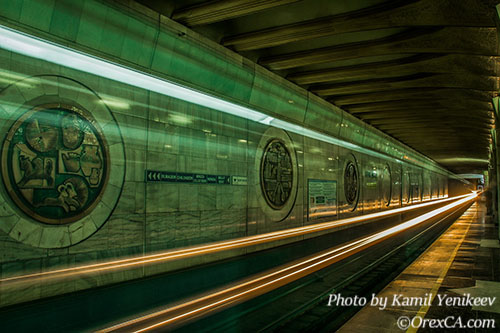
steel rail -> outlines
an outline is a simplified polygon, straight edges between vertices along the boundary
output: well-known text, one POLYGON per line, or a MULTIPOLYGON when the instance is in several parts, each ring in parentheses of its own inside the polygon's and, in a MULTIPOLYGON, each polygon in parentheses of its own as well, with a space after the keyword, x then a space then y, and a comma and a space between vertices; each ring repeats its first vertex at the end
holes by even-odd
POLYGON ((423 214, 408 221, 346 244, 340 245, 303 260, 274 269, 258 276, 218 291, 201 296, 181 304, 171 307, 97 331, 102 333, 107 332, 143 332, 170 325, 177 325, 248 300, 278 288, 319 270, 368 248, 398 234, 423 223, 439 215, 444 214, 470 202, 476 198, 477 194, 473 193, 445 206, 423 214))

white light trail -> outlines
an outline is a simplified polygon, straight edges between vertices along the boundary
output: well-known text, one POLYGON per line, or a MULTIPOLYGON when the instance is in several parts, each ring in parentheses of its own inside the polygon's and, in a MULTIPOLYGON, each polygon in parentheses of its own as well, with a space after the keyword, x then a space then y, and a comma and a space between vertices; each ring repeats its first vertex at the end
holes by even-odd
POLYGON ((30 284, 36 281, 46 281, 62 279, 77 276, 82 274, 86 274, 102 273, 133 268, 137 266, 147 265, 160 263, 230 250, 261 244, 288 238, 300 236, 346 226, 352 224, 388 217, 434 205, 460 199, 470 195, 471 194, 432 201, 420 204, 393 209, 370 214, 300 227, 251 236, 175 250, 171 250, 159 253, 111 261, 95 264, 85 265, 61 269, 38 273, 15 276, 0 279, 0 285, 13 285, 21 287, 25 284, 30 284))
POLYGON ((416 226, 432 218, 444 213, 449 212, 461 205, 468 203, 476 198, 477 194, 470 194, 459 200, 395 226, 345 245, 342 245, 300 262, 285 266, 264 274, 256 278, 182 304, 127 321, 99 331, 101 333, 117 331, 124 329, 128 332, 144 332, 190 318, 196 317, 235 303, 245 301, 282 286, 321 269, 386 239, 416 226), (153 324, 146 323, 155 318, 159 320, 153 324), (143 327, 133 328, 137 325, 141 326, 141 322, 144 322, 143 327), (162 315, 168 319, 161 319, 162 315))

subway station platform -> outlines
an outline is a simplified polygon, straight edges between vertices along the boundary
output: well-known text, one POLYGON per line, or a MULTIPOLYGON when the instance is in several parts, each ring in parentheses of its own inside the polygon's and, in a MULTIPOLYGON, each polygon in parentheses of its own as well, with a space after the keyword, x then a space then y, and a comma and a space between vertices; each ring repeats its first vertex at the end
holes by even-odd
POLYGON ((496 236, 498 232, 497 227, 492 222, 492 217, 487 215, 487 209, 483 202, 477 201, 415 261, 379 293, 338 331, 341 332, 416 332, 428 332, 445 329, 467 331, 497 331, 500 324, 500 246, 496 236), (380 305, 383 299, 388 303, 382 310, 380 305))
POLYGON ((399 331, 398 320, 411 324, 414 318, 494 319, 500 327, 498 207, 492 207, 496 218, 488 217, 485 203, 476 199, 477 193, 486 190, 492 202, 500 203, 500 33, 500 0, 302 0, 263 1, 259 0, 13 0, 0 2, 0 332, 134 332, 155 331, 200 332, 266 332, 399 331), (333 292, 344 295, 376 296, 391 303, 381 308, 361 305, 331 306, 326 301, 333 292), (466 305, 434 306, 444 298, 467 294, 466 305), (471 297, 494 297, 491 307, 469 305, 471 297), (398 304, 410 300, 423 304, 398 304))

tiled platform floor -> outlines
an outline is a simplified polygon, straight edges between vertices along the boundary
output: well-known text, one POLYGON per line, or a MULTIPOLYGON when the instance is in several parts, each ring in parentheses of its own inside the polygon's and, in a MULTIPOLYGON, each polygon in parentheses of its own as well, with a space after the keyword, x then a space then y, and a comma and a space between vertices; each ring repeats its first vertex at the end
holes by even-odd
MULTIPOLYGON (((445 323, 452 327, 459 316, 465 326, 470 319, 493 319, 494 323, 490 322, 485 324, 474 323, 478 325, 495 325, 495 328, 459 328, 457 324, 453 329, 444 327, 445 322, 433 322, 434 328, 419 327, 417 332, 436 332, 449 331, 472 332, 500 332, 500 246, 498 240, 498 230, 492 222, 492 218, 486 215, 486 208, 483 202, 477 201, 437 240, 415 261, 377 295, 378 298, 387 298, 387 307, 381 310, 373 306, 366 306, 342 327, 338 332, 416 332, 415 328, 398 328, 398 318, 405 315, 410 320, 416 316, 427 319, 448 319, 445 323), (451 306, 439 305, 439 299, 437 295, 455 297, 465 297, 464 294, 473 297, 496 297, 492 306, 473 306, 469 304, 451 306), (397 300, 404 300, 404 297, 417 297, 412 305, 397 304, 394 300, 394 295, 403 295, 397 300), (432 305, 418 304, 420 300, 429 299, 431 293, 432 305)), ((413 322, 418 326, 419 318, 413 322)), ((399 319, 404 322, 400 325, 406 324, 405 319, 399 319)))

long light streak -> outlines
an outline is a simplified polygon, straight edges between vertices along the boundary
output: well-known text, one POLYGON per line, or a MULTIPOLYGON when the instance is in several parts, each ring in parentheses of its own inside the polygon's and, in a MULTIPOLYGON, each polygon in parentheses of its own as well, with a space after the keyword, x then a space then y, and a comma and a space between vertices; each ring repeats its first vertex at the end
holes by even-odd
POLYGON ((239 238, 231 240, 190 247, 183 249, 171 250, 160 253, 100 263, 67 268, 38 273, 9 277, 0 279, 0 284, 16 284, 18 283, 67 278, 76 275, 112 271, 119 269, 125 269, 137 266, 187 258, 202 255, 241 248, 298 236, 319 232, 352 224, 357 223, 365 222, 395 215, 467 197, 468 195, 453 197, 400 208, 359 216, 307 226, 294 228, 273 232, 258 235, 239 238))
POLYGON ((467 195, 460 196, 437 200, 415 205, 388 210, 370 214, 294 228, 224 241, 174 250, 165 251, 160 253, 99 263, 66 268, 37 273, 7 277, 0 280, 0 285, 19 285, 25 283, 29 283, 60 279, 72 277, 83 274, 104 273, 122 269, 127 269, 149 264, 153 264, 203 255, 211 254, 223 251, 232 250, 261 244, 284 239, 328 230, 347 226, 353 224, 366 222, 396 215, 430 206, 460 199, 469 196, 467 195))
POLYGON ((98 331, 102 333, 117 331, 123 331, 139 333, 147 331, 188 319, 192 319, 235 303, 250 299, 303 277, 354 254, 368 247, 376 244, 386 239, 416 226, 434 217, 452 210, 475 199, 478 194, 474 193, 452 203, 385 230, 344 245, 329 250, 306 260, 286 266, 260 276, 254 279, 173 307, 150 314, 98 331), (160 320, 152 324, 146 323, 156 318, 160 320), (168 319, 157 318, 167 315, 168 319), (135 329, 134 326, 142 326, 135 329))

